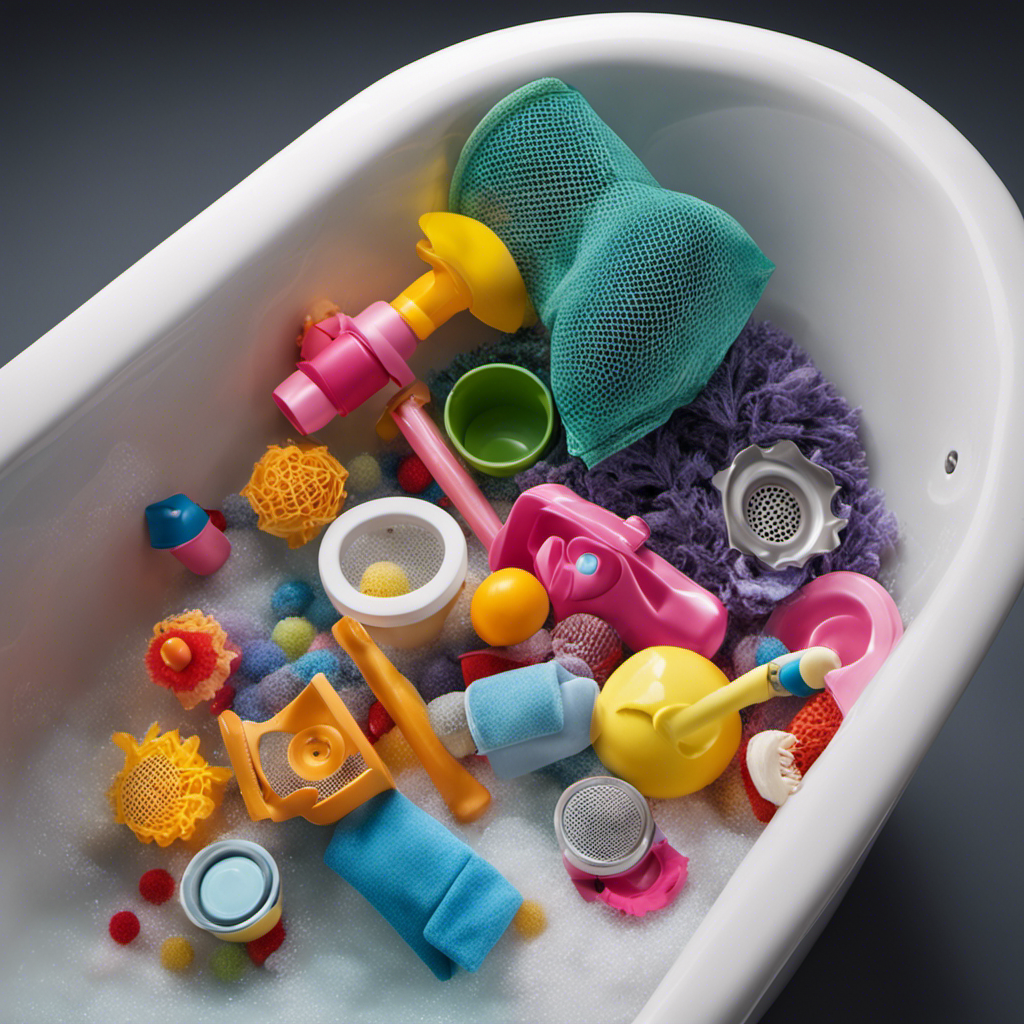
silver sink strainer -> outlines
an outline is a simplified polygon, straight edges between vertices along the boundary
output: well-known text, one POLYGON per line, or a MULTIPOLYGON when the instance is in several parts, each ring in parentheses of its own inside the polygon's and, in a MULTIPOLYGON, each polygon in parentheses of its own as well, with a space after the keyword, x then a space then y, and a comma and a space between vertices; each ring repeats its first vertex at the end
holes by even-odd
POLYGON ((807 460, 792 441, 783 440, 766 449, 751 445, 737 454, 731 465, 714 476, 711 483, 721 492, 729 542, 734 549, 754 556, 768 567, 775 569, 804 565, 813 556, 834 550, 840 543, 838 534, 848 522, 833 515, 830 502, 839 489, 831 472, 807 460))
POLYGON ((563 855, 577 869, 597 876, 623 873, 637 865, 647 854, 653 843, 655 828, 652 815, 644 797, 631 785, 615 777, 597 776, 583 779, 567 788, 559 799, 555 813, 555 831, 563 855))

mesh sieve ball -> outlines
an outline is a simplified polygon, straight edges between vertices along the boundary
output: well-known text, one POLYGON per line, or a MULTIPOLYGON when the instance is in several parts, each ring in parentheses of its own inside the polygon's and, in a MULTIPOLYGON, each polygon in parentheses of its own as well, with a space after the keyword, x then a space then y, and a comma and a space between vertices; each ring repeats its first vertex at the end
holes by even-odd
POLYGON ((607 776, 596 776, 581 780, 566 789, 558 801, 554 819, 556 835, 564 857, 577 869, 596 875, 613 875, 628 871, 642 860, 651 848, 654 834, 654 822, 645 798, 632 786, 622 780, 607 776))

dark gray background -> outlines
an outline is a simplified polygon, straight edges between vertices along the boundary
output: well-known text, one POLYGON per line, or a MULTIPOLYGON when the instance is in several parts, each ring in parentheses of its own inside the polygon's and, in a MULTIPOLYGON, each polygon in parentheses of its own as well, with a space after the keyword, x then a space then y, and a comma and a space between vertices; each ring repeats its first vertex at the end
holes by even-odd
MULTIPOLYGON (((205 4, 50 3, 3 3, 2 110, 0 117, 2 364, 333 108, 381 76, 440 47, 498 28, 547 17, 618 9, 618 4, 476 2, 346 4, 294 2, 205 4)), ((847 898, 792 981, 765 1016, 764 1021, 997 1022, 1020 1020, 1022 887, 1019 873, 1021 766, 1019 732, 1023 718, 1024 603, 1021 599, 873 849, 847 898)), ((986 157, 1020 203, 1023 197, 1021 34, 983 6, 967 5, 943 13, 937 4, 868 6, 832 3, 709 1, 647 7, 749 23, 807 38, 858 58, 908 87, 950 120, 986 157)))

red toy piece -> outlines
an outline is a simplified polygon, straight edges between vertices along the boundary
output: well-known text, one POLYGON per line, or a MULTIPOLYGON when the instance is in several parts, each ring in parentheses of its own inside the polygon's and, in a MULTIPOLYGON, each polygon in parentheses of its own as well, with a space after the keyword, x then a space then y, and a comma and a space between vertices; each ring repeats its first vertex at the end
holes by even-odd
POLYGON ((222 512, 218 510, 204 509, 209 517, 211 522, 216 528, 222 532, 226 531, 227 525, 226 518, 222 512))
POLYGON ((377 700, 370 708, 368 714, 368 731, 372 740, 376 741, 393 728, 395 723, 381 702, 377 700))
POLYGON ((426 490, 434 480, 423 462, 417 455, 413 454, 403 458, 399 464, 397 472, 397 481, 402 490, 410 494, 419 494, 426 490))
POLYGON ((174 878, 165 869, 151 869, 142 875, 139 882, 139 891, 143 898, 149 902, 157 905, 165 903, 173 895, 175 887, 174 878))
MULTIPOLYGON (((826 689, 808 700, 784 730, 794 735, 797 741, 793 749, 795 767, 804 775, 818 758, 838 729, 843 717, 838 705, 826 689)), ((755 817, 766 824, 779 808, 759 794, 750 777, 746 761, 746 741, 739 751, 741 775, 755 817)))
POLYGON ((216 693, 210 703, 209 708, 210 713, 217 717, 221 712, 231 709, 236 692, 235 688, 229 683, 224 683, 216 693))
POLYGON ((108 928, 110 936, 116 942, 122 945, 126 945, 132 942, 138 935, 140 931, 140 925, 137 917, 132 911, 121 911, 116 913, 111 917, 108 928))
POLYGON ((247 943, 246 948, 253 963, 257 966, 262 966, 267 958, 281 946, 286 936, 283 921, 279 920, 275 926, 263 936, 247 943))

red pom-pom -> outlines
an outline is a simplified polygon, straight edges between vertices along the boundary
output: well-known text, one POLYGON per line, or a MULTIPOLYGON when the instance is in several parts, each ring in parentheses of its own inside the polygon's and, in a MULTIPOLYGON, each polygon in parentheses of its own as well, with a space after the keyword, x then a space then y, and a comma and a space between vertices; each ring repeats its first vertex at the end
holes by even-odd
POLYGON ((373 740, 377 740, 394 727, 395 723, 381 702, 377 701, 369 708, 368 719, 368 732, 373 740))
POLYGON ((174 892, 175 882, 170 873, 163 869, 151 869, 142 875, 139 882, 139 892, 144 899, 153 904, 161 904, 170 899, 174 892))
POLYGON ((137 917, 132 911, 121 911, 116 913, 111 917, 108 928, 111 937, 119 944, 126 945, 132 942, 138 935, 140 931, 140 925, 137 917))
POLYGON ((426 490, 434 480, 421 459, 416 454, 405 456, 399 464, 397 472, 397 481, 402 490, 411 494, 419 494, 426 490))
POLYGON ((842 713, 832 696, 826 691, 822 691, 807 701, 801 709, 794 717, 786 730, 796 736, 798 742, 793 750, 795 765, 804 775, 823 751, 842 722, 842 713))
POLYGON ((146 654, 145 663, 151 679, 156 684, 176 692, 186 692, 193 689, 213 672, 217 664, 218 656, 213 646, 213 638, 205 632, 172 629, 153 638, 146 654), (175 636, 185 641, 193 657, 186 668, 178 673, 164 663, 160 651, 162 644, 175 636))
POLYGON ((211 701, 209 707, 210 713, 216 716, 232 707, 236 689, 229 683, 224 683, 217 691, 211 701))
POLYGON ((227 525, 226 518, 222 512, 218 510, 204 509, 215 527, 222 532, 226 531, 227 525))
POLYGON ((266 959, 281 946, 286 936, 286 931, 280 919, 273 928, 263 936, 247 943, 246 948, 251 959, 255 965, 262 966, 266 959))
POLYGON ((497 655, 486 649, 481 651, 471 651, 459 656, 460 666, 462 671, 464 683, 466 687, 478 679, 522 667, 525 663, 497 655))

